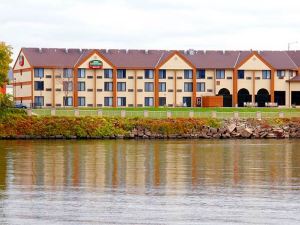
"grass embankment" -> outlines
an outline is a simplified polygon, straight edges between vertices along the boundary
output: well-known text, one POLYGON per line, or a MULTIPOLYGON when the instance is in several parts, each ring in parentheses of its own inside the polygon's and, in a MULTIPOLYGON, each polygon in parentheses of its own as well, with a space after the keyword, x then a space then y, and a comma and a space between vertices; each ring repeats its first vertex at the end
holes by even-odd
MULTIPOLYGON (((254 108, 248 107, 237 107, 239 108, 231 107, 233 108, 227 107, 209 107, 211 108, 205 107, 175 107, 177 108, 171 107, 157 107, 159 108, 153 107, 128 107, 124 108, 120 107, 116 108, 107 107, 105 108, 101 108, 104 111, 119 111, 123 110, 128 111, 146 111, 144 110, 153 111, 183 111, 190 112, 188 111, 201 112, 214 112, 212 111, 219 112, 300 112, 300 108, 281 108, 273 107, 268 108, 266 107, 252 107, 254 108)), ((80 108, 79 106, 79 110, 97 110, 100 108, 89 107, 84 107, 80 108)), ((56 110, 64 111, 65 110, 72 110, 75 108, 71 107, 66 107, 68 108, 56 108, 56 110)), ((50 109, 44 108, 42 109, 45 110, 49 110, 50 112, 50 109)))
POLYGON ((7 115, 0 118, 0 137, 4 138, 20 136, 24 135, 32 137, 50 137, 60 135, 64 137, 75 137, 79 138, 92 137, 110 137, 114 135, 129 135, 134 129, 139 130, 146 130, 150 132, 164 135, 175 134, 188 134, 200 129, 204 125, 212 127, 219 127, 222 121, 211 119, 151 119, 133 118, 129 119, 113 118, 89 117, 31 117, 23 115, 7 115))
MULTIPOLYGON (((150 134, 167 136, 168 135, 187 135, 199 133, 203 130, 203 127, 218 128, 222 128, 225 120, 211 119, 197 119, 193 118, 175 119, 167 119, 121 118, 84 117, 38 117, 34 116, 30 117, 22 114, 8 114, 0 117, 0 138, 90 138, 111 138, 120 136, 131 138, 134 132, 136 137, 140 131, 144 134, 148 132, 150 134)), ((254 127, 259 124, 266 128, 281 126, 292 122, 300 125, 299 120, 295 119, 280 119, 264 120, 260 121, 253 119, 246 122, 254 127)))

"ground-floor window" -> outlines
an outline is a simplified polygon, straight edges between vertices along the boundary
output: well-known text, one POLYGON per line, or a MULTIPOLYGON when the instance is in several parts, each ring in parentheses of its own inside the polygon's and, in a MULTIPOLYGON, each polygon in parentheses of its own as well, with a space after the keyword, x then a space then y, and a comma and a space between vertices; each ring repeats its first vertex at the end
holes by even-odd
POLYGON ((126 106, 126 97, 118 97, 117 100, 117 106, 126 106))
POLYGON ((85 97, 78 97, 78 106, 85 106, 86 105, 85 101, 85 97))
POLYGON ((291 94, 291 101, 292 105, 300 105, 300 91, 292 91, 291 94))
POLYGON ((38 107, 44 106, 44 97, 42 96, 35 96, 34 101, 34 106, 40 106, 38 107))
POLYGON ((63 97, 63 100, 64 106, 73 106, 73 97, 63 97))
POLYGON ((152 97, 145 97, 145 106, 154 106, 154 98, 152 97))
POLYGON ((191 97, 183 97, 183 106, 186 107, 191 107, 191 97))
POLYGON ((286 92, 284 91, 276 91, 274 92, 274 96, 275 102, 279 105, 286 105, 286 98, 285 100, 286 96, 286 92))
POLYGON ((112 106, 113 104, 113 97, 104 97, 104 106, 112 106))
POLYGON ((166 97, 159 97, 159 106, 165 106, 166 104, 166 97))

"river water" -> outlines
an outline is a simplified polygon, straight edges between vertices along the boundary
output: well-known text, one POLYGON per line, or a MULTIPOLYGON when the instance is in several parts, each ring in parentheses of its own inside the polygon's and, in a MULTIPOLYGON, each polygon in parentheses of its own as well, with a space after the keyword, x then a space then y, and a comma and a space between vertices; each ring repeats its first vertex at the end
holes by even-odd
POLYGON ((300 140, 177 140, 144 140, 139 141, 131 140, 89 140, 87 141, 0 141, 0 224, 173 224, 300 224, 300 140))

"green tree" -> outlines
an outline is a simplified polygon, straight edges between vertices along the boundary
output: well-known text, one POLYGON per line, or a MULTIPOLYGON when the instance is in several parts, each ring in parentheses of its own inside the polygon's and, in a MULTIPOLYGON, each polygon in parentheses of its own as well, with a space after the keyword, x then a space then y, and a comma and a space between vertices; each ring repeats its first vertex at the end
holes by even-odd
POLYGON ((13 107, 13 105, 12 96, 7 94, 0 94, 0 110, 4 108, 8 108, 13 107))
POLYGON ((8 81, 8 76, 9 68, 10 68, 9 66, 12 61, 12 47, 3 42, 0 42, 0 87, 3 87, 4 83, 8 81))

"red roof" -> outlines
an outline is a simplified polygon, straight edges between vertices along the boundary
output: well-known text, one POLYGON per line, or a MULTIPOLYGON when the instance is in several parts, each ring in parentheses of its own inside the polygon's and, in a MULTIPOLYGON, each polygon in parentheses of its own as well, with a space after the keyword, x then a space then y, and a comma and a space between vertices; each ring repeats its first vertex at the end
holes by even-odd
MULTIPOLYGON (((47 67, 72 68, 81 60, 91 52, 95 50, 95 49, 71 49, 49 48, 22 48, 22 49, 30 64, 34 67, 47 67)), ((137 50, 111 49, 107 50, 103 49, 96 49, 100 53, 109 60, 112 64, 118 68, 154 68, 174 51, 160 50, 137 50)), ((190 61, 196 68, 211 69, 232 69, 252 53, 249 51, 213 51, 191 50, 185 51, 181 50, 180 53, 190 61)), ((276 69, 298 69, 300 66, 300 51, 263 51, 258 52, 262 57, 276 69)))
POLYGON ((299 50, 297 51, 287 51, 288 56, 290 57, 293 62, 298 66, 296 67, 300 67, 300 52, 299 50))

